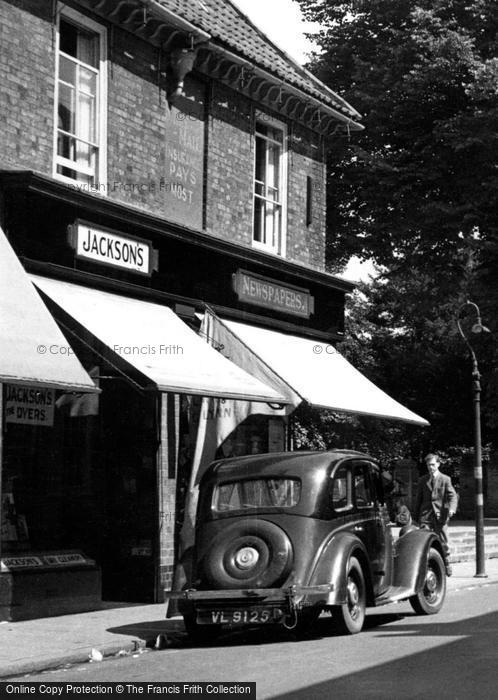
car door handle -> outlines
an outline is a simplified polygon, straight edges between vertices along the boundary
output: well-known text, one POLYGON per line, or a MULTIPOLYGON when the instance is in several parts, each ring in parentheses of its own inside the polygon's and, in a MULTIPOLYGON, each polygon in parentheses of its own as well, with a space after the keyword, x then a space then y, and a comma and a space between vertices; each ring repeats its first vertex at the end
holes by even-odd
POLYGON ((354 531, 359 532, 359 531, 363 531, 364 529, 364 527, 360 525, 358 525, 354 527, 354 531))

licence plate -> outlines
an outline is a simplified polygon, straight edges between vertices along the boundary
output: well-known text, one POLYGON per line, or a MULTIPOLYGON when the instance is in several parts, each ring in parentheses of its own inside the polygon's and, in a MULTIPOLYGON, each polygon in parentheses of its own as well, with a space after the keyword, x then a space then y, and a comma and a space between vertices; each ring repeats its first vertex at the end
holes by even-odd
POLYGON ((276 610, 269 608, 246 608, 244 609, 204 610, 197 611, 197 623, 202 624, 229 624, 234 625, 275 623, 281 620, 282 614, 280 610, 276 610))

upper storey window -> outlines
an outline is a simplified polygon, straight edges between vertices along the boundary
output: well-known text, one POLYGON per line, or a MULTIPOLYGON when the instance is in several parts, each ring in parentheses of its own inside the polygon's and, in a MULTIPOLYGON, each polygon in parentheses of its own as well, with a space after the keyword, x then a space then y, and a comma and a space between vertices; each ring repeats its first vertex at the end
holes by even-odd
POLYGON ((286 136, 285 125, 265 116, 257 119, 256 123, 255 144, 254 207, 253 240, 254 246, 281 255, 285 255, 285 221, 286 187, 286 136))
POLYGON ((56 123, 54 169, 56 176, 65 180, 76 181, 90 187, 106 181, 105 166, 105 131, 106 127, 105 74, 105 29, 77 12, 63 10, 59 22, 57 57, 56 104, 56 123))

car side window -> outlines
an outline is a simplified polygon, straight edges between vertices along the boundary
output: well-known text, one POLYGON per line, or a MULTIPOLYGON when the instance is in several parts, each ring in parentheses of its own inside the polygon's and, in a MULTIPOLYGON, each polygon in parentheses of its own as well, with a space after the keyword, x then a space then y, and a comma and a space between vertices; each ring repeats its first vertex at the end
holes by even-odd
POLYGON ((364 464, 356 464, 354 471, 354 483, 355 503, 358 508, 366 508, 374 505, 375 497, 369 470, 368 465, 364 464))
POLYGON ((345 466, 340 466, 336 471, 333 478, 332 493, 332 504, 335 511, 343 511, 352 507, 351 471, 345 466))
POLYGON ((386 494, 389 494, 393 489, 393 480, 392 476, 389 472, 385 471, 380 472, 380 470, 376 469, 372 473, 376 494, 377 499, 380 504, 385 505, 386 503, 386 494))

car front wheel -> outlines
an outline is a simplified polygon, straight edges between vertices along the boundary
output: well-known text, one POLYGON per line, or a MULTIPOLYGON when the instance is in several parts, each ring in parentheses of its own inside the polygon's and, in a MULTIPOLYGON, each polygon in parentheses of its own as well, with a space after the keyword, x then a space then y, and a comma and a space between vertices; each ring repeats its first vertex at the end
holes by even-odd
POLYGON ((363 626, 365 616, 366 602, 366 589, 364 575, 360 564, 356 558, 352 557, 349 562, 347 577, 347 601, 343 604, 332 608, 332 614, 333 626, 339 633, 346 634, 355 634, 360 632, 363 626))
POLYGON ((415 612, 420 615, 429 615, 438 613, 442 607, 445 598, 446 590, 446 578, 444 562, 441 556, 437 550, 431 549, 428 555, 426 573, 423 588, 415 595, 410 598, 410 603, 415 612))

